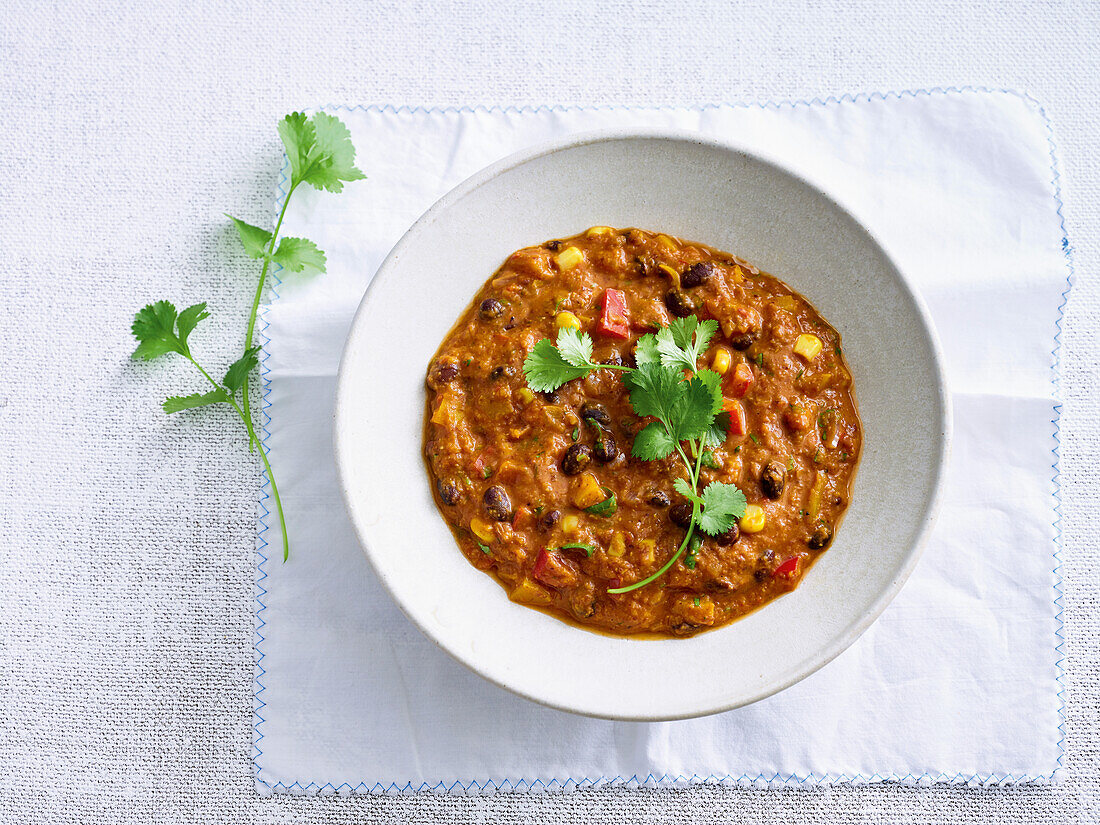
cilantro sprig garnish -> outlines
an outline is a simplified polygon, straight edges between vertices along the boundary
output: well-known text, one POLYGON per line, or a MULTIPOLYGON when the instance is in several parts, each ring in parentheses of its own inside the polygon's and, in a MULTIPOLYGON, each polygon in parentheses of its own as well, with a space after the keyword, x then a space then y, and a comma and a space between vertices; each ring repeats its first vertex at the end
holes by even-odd
POLYGON ((250 404, 250 380, 258 364, 259 347, 253 345, 257 314, 272 263, 294 273, 320 273, 326 270, 326 256, 313 241, 303 238, 278 236, 292 195, 304 183, 317 189, 337 193, 343 190, 343 183, 366 177, 354 166, 355 150, 347 127, 337 118, 321 112, 311 116, 294 112, 279 122, 278 129, 290 166, 290 185, 272 232, 228 215, 235 225, 246 255, 263 261, 248 320, 242 356, 230 365, 221 381, 216 380, 192 354, 188 340, 198 323, 209 316, 204 302, 179 311, 167 300, 149 304, 136 314, 131 330, 139 342, 132 358, 147 361, 173 352, 190 361, 213 388, 209 392, 172 396, 161 404, 167 414, 218 404, 228 404, 242 421, 249 440, 249 451, 258 450, 269 479, 280 522, 285 561, 290 554, 284 510, 265 446, 258 438, 250 404))
POLYGON ((635 414, 652 420, 633 438, 632 455, 643 460, 661 460, 675 453, 681 460, 688 476, 675 478, 672 486, 692 504, 691 520, 680 547, 659 570, 642 580, 626 586, 609 589, 608 593, 624 593, 646 586, 664 575, 687 551, 685 562, 694 567, 694 554, 702 540, 695 530, 715 537, 730 530, 745 512, 746 496, 734 485, 713 481, 700 490, 700 475, 706 456, 714 460, 709 451, 725 441, 728 430, 728 415, 722 411, 721 376, 708 369, 698 369, 698 361, 719 326, 712 319, 700 322, 694 315, 677 319, 659 331, 641 336, 635 345, 636 368, 592 362, 593 344, 589 335, 570 328, 560 329, 555 343, 546 338, 536 343, 524 362, 524 373, 531 390, 550 393, 569 381, 583 377, 596 370, 620 371, 635 414))

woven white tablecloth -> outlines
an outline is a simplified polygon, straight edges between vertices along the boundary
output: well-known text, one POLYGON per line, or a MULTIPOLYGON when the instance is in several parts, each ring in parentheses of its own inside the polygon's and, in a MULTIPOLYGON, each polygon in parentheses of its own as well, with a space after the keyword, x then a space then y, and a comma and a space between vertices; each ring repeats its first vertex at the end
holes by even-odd
POLYGON ((999 4, 959 2, 700 3, 610 2, 403 4, 218 2, 117 4, 79 0, 60 6, 13 0, 0 16, 0 91, 7 116, 0 140, 5 178, 0 193, 0 595, 0 823, 560 822, 1089 823, 1100 804, 1100 619, 1098 614, 1100 506, 1100 302, 1100 183, 1097 51, 1100 11, 1089 2, 999 4), (1064 322, 1062 443, 1065 606, 1065 751, 1060 781, 1048 785, 987 788, 875 786, 795 789, 588 790, 570 794, 321 798, 256 796, 252 771, 252 556, 258 471, 230 417, 217 414, 167 420, 156 406, 161 396, 198 387, 183 364, 130 365, 128 326, 134 310, 150 299, 207 300, 215 313, 195 341, 207 361, 225 365, 237 348, 256 270, 238 251, 222 211, 261 221, 268 217, 281 155, 273 124, 289 110, 335 100, 413 104, 687 104, 812 98, 850 92, 956 85, 1022 88, 1042 102, 1051 118, 1064 172, 1065 215, 1078 274, 1064 322))

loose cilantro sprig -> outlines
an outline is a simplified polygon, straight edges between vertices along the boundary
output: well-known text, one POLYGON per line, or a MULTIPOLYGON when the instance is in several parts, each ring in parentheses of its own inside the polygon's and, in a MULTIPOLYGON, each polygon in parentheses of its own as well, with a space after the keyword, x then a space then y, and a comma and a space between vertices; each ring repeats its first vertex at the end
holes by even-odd
POLYGON ((714 320, 699 321, 694 315, 674 321, 655 334, 642 335, 635 347, 636 368, 592 362, 593 342, 587 334, 567 327, 559 331, 556 344, 545 338, 537 343, 524 361, 524 372, 531 390, 549 393, 569 381, 602 369, 620 371, 636 415, 653 419, 635 437, 631 454, 644 460, 660 460, 677 453, 687 471, 687 478, 677 477, 672 485, 692 504, 691 521, 682 543, 669 560, 651 576, 627 586, 609 589, 609 593, 625 593, 647 585, 664 575, 687 550, 686 564, 694 568, 694 555, 702 541, 695 529, 714 537, 730 530, 745 511, 746 496, 734 485, 713 481, 700 491, 700 474, 706 455, 713 462, 710 450, 724 442, 728 431, 728 415, 722 411, 721 377, 709 369, 698 369, 698 361, 718 328, 714 320))
POLYGON ((279 122, 278 129, 290 165, 290 185, 272 232, 231 216, 246 255, 263 262, 248 321, 242 356, 230 365, 220 383, 194 358, 187 339, 199 322, 210 316, 203 302, 178 312, 171 302, 161 301, 148 305, 137 313, 131 329, 138 342, 133 359, 150 360, 169 353, 176 353, 192 363, 213 388, 207 392, 169 397, 161 404, 167 414, 215 404, 228 404, 240 418, 248 435, 250 451, 258 450, 269 479, 280 521, 285 561, 290 554, 285 517, 275 477, 265 448, 257 436, 250 403, 250 378, 258 364, 259 347, 253 345, 256 321, 269 270, 273 262, 294 273, 318 273, 326 270, 326 256, 314 242, 304 238, 278 237, 288 206, 296 189, 303 183, 334 193, 342 191, 344 182, 366 177, 354 166, 355 152, 348 129, 338 118, 321 112, 309 117, 302 113, 292 113, 279 122))

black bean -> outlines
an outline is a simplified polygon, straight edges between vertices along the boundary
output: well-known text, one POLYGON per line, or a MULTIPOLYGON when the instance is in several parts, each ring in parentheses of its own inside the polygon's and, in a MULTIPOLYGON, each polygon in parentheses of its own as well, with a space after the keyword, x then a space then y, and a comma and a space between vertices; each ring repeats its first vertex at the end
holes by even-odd
POLYGON ((648 276, 660 275, 664 272, 659 267, 656 261, 650 256, 636 256, 634 261, 637 273, 643 277, 648 276))
POLYGON ((618 455, 617 445, 614 436, 609 432, 605 432, 600 433, 595 442, 593 451, 596 459, 602 463, 608 463, 614 460, 618 455))
POLYGON ((670 502, 669 496, 665 492, 657 490, 652 492, 647 500, 650 505, 661 508, 669 506, 670 502))
POLYGON ((771 578, 773 574, 765 568, 759 568, 754 571, 754 577, 756 581, 761 583, 771 578))
POLYGON ((586 403, 580 408, 580 417, 587 423, 594 426, 609 427, 611 423, 610 416, 602 406, 598 404, 586 403))
POLYGON ((507 331, 513 329, 516 325, 514 316, 511 316, 508 322, 505 325, 503 329, 507 331))
POLYGON ((553 240, 546 242, 543 246, 547 249, 552 251, 556 251, 562 246, 562 242, 559 240, 553 240))
POLYGON ((773 500, 778 499, 782 494, 784 488, 786 471, 782 464, 775 461, 768 461, 761 470, 760 483, 761 489, 764 495, 773 500))
POLYGON ((830 543, 833 537, 832 528, 828 525, 823 523, 818 525, 807 541, 808 546, 813 549, 823 549, 830 543))
POLYGON ((715 537, 715 542, 720 546, 728 546, 735 543, 739 540, 740 533, 738 525, 734 523, 730 530, 715 537))
POLYGON ((592 449, 586 445, 580 444, 574 444, 568 448, 561 462, 561 469, 567 475, 577 475, 582 471, 591 463, 592 457, 592 449))
POLYGON ((734 349, 740 351, 745 351, 756 341, 757 333, 753 331, 749 331, 731 336, 729 342, 734 349))
POLYGON ((497 521, 510 521, 513 514, 510 499, 507 492, 502 486, 494 485, 486 490, 483 497, 483 501, 486 511, 491 518, 497 521))
POLYGON ((490 379, 495 380, 505 377, 512 378, 515 374, 515 369, 510 366, 496 366, 490 373, 490 379))
POLYGON ((668 513, 669 519, 676 525, 686 529, 690 526, 692 518, 692 504, 685 502, 671 506, 668 513))
POLYGON ((713 273, 714 269, 714 265, 708 262, 693 263, 681 276, 681 285, 685 288, 691 288, 701 285, 707 281, 713 273))
POLYGON ((450 362, 437 362, 429 373, 427 383, 433 389, 438 389, 454 380, 459 374, 459 368, 457 364, 450 362))
POLYGON ((561 519, 562 515, 561 511, 557 510, 551 510, 543 515, 538 521, 538 528, 544 532, 548 532, 554 528, 561 519))
POLYGON ((482 301, 478 310, 479 317, 485 320, 496 318, 502 315, 504 311, 504 307, 501 302, 493 298, 487 298, 482 301))
POLYGON ((685 293, 679 290, 674 289, 667 292, 665 296, 665 303, 671 313, 677 317, 686 317, 695 313, 696 309, 694 301, 685 293))
POLYGON ((560 397, 557 391, 550 391, 548 392, 540 392, 539 395, 546 403, 554 405, 558 404, 560 401, 560 397))
POLYGON ((437 480, 437 489, 441 500, 447 505, 452 506, 458 503, 461 498, 461 494, 457 486, 453 483, 449 481, 437 480))

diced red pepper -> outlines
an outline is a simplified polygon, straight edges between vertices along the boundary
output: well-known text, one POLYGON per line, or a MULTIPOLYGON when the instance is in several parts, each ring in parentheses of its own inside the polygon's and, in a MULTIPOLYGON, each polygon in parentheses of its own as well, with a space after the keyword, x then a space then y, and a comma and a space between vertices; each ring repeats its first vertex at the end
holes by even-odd
POLYGON ((745 411, 741 403, 736 400, 724 397, 722 404, 723 408, 729 415, 730 420, 729 435, 740 436, 746 435, 748 431, 745 411))
POLYGON ((606 289, 603 295, 601 305, 601 312, 597 328, 599 332, 607 336, 624 340, 630 338, 630 322, 625 295, 622 291, 614 289, 606 289))
POLYGON ((553 551, 545 548, 539 553, 532 571, 532 577, 538 582, 551 588, 560 589, 575 584, 578 579, 578 572, 571 562, 565 559, 553 551))
POLYGON ((773 575, 776 578, 790 579, 796 574, 801 556, 795 556, 781 563, 776 569, 773 575))
POLYGON ((743 362, 737 364, 730 379, 730 391, 735 398, 742 398, 746 395, 754 380, 753 371, 749 364, 743 362))

